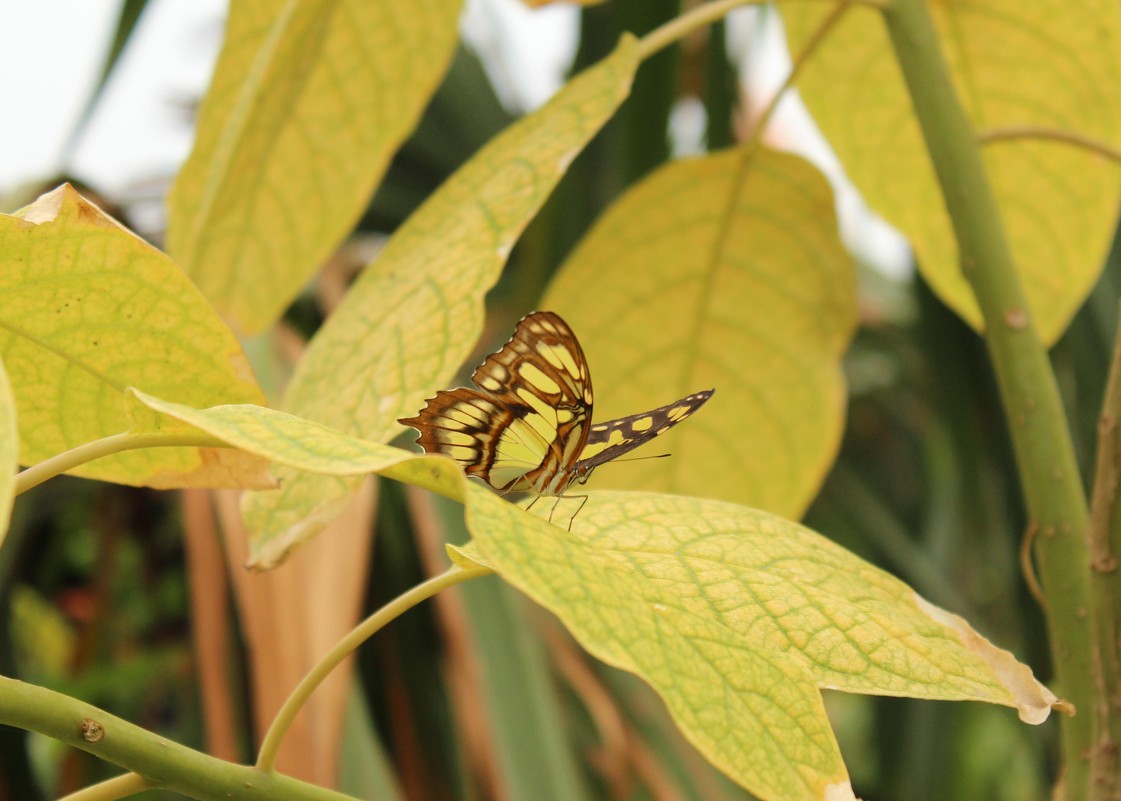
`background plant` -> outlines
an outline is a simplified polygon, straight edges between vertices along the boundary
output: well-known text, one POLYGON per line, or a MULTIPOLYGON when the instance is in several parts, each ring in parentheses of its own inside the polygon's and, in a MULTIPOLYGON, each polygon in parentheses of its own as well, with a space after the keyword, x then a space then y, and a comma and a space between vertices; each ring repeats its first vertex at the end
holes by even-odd
MULTIPOLYGON (((1037 319, 1043 341, 1052 341, 1081 302, 1096 274, 1115 221, 1116 169, 1108 165, 1116 104, 1071 101, 1046 104, 1046 124, 1010 130, 1002 115, 1014 117, 1030 104, 1006 102, 1026 85, 1038 89, 1038 98, 1107 97, 1118 48, 1104 46, 1117 31, 1116 9, 1085 5, 1015 18, 1039 31, 1042 20, 1053 23, 1052 49, 1012 48, 1011 68, 983 47, 997 40, 985 26, 998 19, 995 6, 973 17, 949 7, 934 19, 965 33, 959 50, 943 40, 956 77, 983 78, 964 94, 971 121, 954 106, 943 74, 915 43, 933 41, 920 6, 897 1, 883 12, 899 63, 911 87, 919 123, 858 127, 849 142, 843 135, 830 135, 847 166, 868 171, 857 181, 871 199, 884 192, 877 205, 911 236, 930 281, 969 320, 978 322, 964 285, 953 283, 955 247, 942 220, 933 180, 921 181, 920 128, 943 186, 949 186, 952 221, 990 336, 990 349, 1014 435, 1015 461, 1001 439, 1001 415, 977 341, 921 288, 864 289, 864 297, 876 301, 849 358, 852 425, 838 461, 808 518, 815 527, 880 560, 940 605, 963 613, 1034 666, 1043 662, 1036 614, 1019 584, 1016 540, 1024 528, 1035 533, 1044 588, 1063 587, 1049 603, 1063 695, 1075 700, 1083 714, 1067 723, 1064 751, 1071 797, 1083 797, 1088 775, 1081 756, 1091 741, 1090 624, 1108 622, 1109 588, 1093 603, 1080 532, 1086 518, 1073 453, 1048 385, 1052 382, 1031 324, 1037 319), (971 125, 983 128, 988 168, 1002 208, 1016 210, 996 221, 971 125), (1030 307, 1016 293, 1007 249, 996 235, 1003 223, 1022 271, 1030 307), (1037 70, 1066 74, 1057 65, 1078 65, 1068 82, 1050 91, 1028 80, 1037 70), (1020 509, 1012 464, 1020 467, 1031 527, 1020 509), (1088 29, 1105 38, 1080 46, 1078 35, 1088 29), (1062 265, 1062 281, 1045 282, 1062 265), (1052 232, 1043 245, 1031 236, 1052 232)), ((851 269, 831 242, 832 219, 825 184, 800 162, 759 148, 753 140, 708 161, 671 165, 636 187, 600 218, 540 303, 535 300, 546 277, 602 204, 665 159, 666 146, 648 131, 663 130, 673 92, 668 86, 705 60, 711 144, 731 130, 727 67, 718 48, 650 56, 627 105, 565 172, 572 145, 558 136, 557 152, 541 151, 541 161, 566 174, 534 224, 518 239, 522 218, 499 219, 483 233, 459 215, 462 192, 481 193, 503 168, 511 172, 494 183, 498 197, 517 185, 544 202, 549 191, 505 160, 475 161, 446 201, 414 216, 355 286, 297 367, 284 407, 372 439, 384 439, 396 432, 367 427, 388 416, 366 414, 389 397, 407 412, 416 407, 416 397, 392 396, 384 346, 387 323, 362 332, 367 344, 352 364, 328 355, 340 344, 354 347, 356 309, 372 296, 405 322, 431 310, 403 278, 426 266, 441 280, 441 265, 486 250, 483 235, 494 235, 496 248, 459 269, 466 301, 444 305, 440 327, 456 333, 459 349, 432 347, 433 360, 413 368, 446 379, 462 362, 472 337, 463 333, 481 325, 479 299, 494 280, 515 238, 520 245, 492 296, 495 340, 512 320, 534 305, 556 308, 570 318, 590 352, 605 415, 641 408, 698 387, 677 385, 684 372, 666 348, 683 336, 666 322, 693 298, 688 290, 636 305, 634 270, 597 270, 596 257, 611 265, 628 255, 597 250, 597 235, 607 242, 626 240, 628 224, 639 244, 651 231, 667 230, 673 258, 641 264, 643 287, 672 285, 675 269, 686 275, 698 269, 687 257, 759 258, 759 253, 783 255, 787 286, 820 291, 820 296, 797 298, 803 319, 758 300, 759 285, 728 285, 738 274, 703 258, 712 305, 724 301, 777 340, 798 343, 780 358, 752 360, 719 376, 722 388, 738 383, 775 398, 760 409, 781 405, 795 421, 759 427, 757 411, 737 404, 714 410, 714 420, 695 435, 712 437, 713 428, 752 446, 753 456, 697 462, 698 439, 674 443, 675 458, 615 480, 651 488, 728 496, 788 515, 798 515, 815 492, 840 436, 841 388, 835 366, 852 320, 851 269), (718 196, 730 176, 745 175, 742 207, 734 202, 721 207, 731 224, 706 239, 704 200, 718 196), (658 326, 635 346, 619 329, 631 308, 645 309, 658 326), (698 218, 684 225, 680 216, 656 216, 674 198, 698 218), (789 270, 836 269, 799 280, 789 270), (400 270, 400 295, 386 294, 400 270), (752 227, 762 210, 772 218, 752 227)), ((367 193, 386 157, 368 169, 328 171, 350 149, 390 153, 424 99, 424 91, 377 94, 384 106, 360 103, 375 94, 336 61, 353 52, 333 37, 353 36, 354 26, 332 27, 332 3, 298 5, 270 41, 271 52, 229 47, 201 114, 199 146, 172 194, 172 225, 167 248, 239 331, 254 332, 276 315, 304 280, 299 272, 283 286, 289 256, 306 277, 349 226, 346 212, 331 204, 349 199, 352 216, 360 211, 365 194, 340 191, 339 182, 364 185, 367 193), (357 113, 326 132, 330 140, 307 136, 321 99, 380 113, 402 126, 384 126, 357 113), (299 186, 293 163, 308 167, 306 191, 275 191, 299 186), (288 82, 313 87, 308 93, 269 91, 288 82), (332 95, 328 80, 342 74, 354 79, 332 95), (311 108, 290 107, 292 96, 315 100, 311 108), (275 301, 271 314, 261 299, 263 286, 275 301)), ((652 713, 648 694, 620 675, 588 663, 549 624, 539 622, 501 588, 472 587, 466 601, 472 628, 461 627, 462 610, 444 608, 439 619, 458 675, 484 677, 473 692, 452 682, 447 695, 430 658, 398 653, 434 637, 432 629, 384 646, 390 653, 376 666, 359 666, 368 688, 412 685, 412 693, 392 692, 376 727, 367 720, 367 738, 346 738, 368 768, 369 732, 387 731, 408 797, 438 796, 452 786, 504 788, 513 798, 599 796, 607 786, 618 797, 647 792, 739 796, 685 756, 652 758, 662 747, 677 756, 684 747, 662 726, 639 739, 652 713), (464 731, 484 716, 468 705, 482 692, 490 704, 493 736, 424 749, 404 721, 423 719, 425 731, 454 731, 447 723, 450 708, 464 731), (609 744, 608 768, 590 772, 578 757, 582 742, 609 744), (561 697, 577 698, 587 717, 570 718, 561 697), (674 765, 685 778, 658 775, 655 765, 674 765), (522 644, 513 660, 503 652, 512 639, 522 644), (465 775, 474 766, 488 766, 479 776, 465 775)), ((919 712, 901 702, 833 697, 843 743, 851 725, 859 755, 848 759, 862 796, 940 794, 1022 797, 1049 782, 1037 733, 1015 725, 997 710, 924 704, 919 712), (883 718, 882 729, 862 723, 862 715, 883 718)), ((249 660, 257 721, 265 721, 319 648, 307 645, 316 631, 333 641, 323 622, 345 620, 336 610, 355 606, 366 580, 352 573, 348 592, 342 567, 365 563, 359 535, 345 548, 322 547, 337 532, 324 532, 309 548, 322 547, 319 563, 253 585, 243 577, 233 581, 251 654, 249 660), (342 598, 323 598, 326 612, 313 612, 302 588, 321 570, 342 598), (279 646, 278 624, 304 645, 279 646), (307 632, 289 623, 304 618, 307 632)), ((829 134, 830 112, 853 119, 853 108, 909 119, 906 96, 893 91, 876 58, 888 58, 887 43, 869 44, 878 9, 807 6, 787 9, 799 83, 829 134), (876 80, 841 80, 846 65, 874 63, 876 80), (836 91, 837 83, 858 93, 856 99, 836 91)), ((402 496, 391 482, 380 499, 375 601, 414 583, 439 556, 441 510, 415 496, 402 496), (424 536, 412 541, 400 533, 407 506, 424 536)), ((1068 406, 1087 473, 1093 426, 1103 383, 1113 313, 1110 286, 1100 286, 1060 344, 1055 360, 1066 380, 1068 406)), ((279 560, 316 528, 300 523, 332 493, 341 480, 286 481, 281 492, 258 496, 245 509, 258 534, 251 556, 261 565, 279 560), (289 523, 278 516, 304 505, 289 523)), ((612 27, 643 32, 659 11, 669 19, 678 9, 622 5, 588 12, 581 58, 597 62, 618 38, 612 27)), ((312 720, 303 744, 291 738, 292 753, 310 758, 294 772, 330 765, 339 729, 312 720), (317 737, 316 725, 336 733, 317 737)), ((252 401, 254 392, 208 395, 205 383, 184 381, 191 389, 143 385, 143 389, 193 406, 252 401)), ((69 629, 55 621, 26 578, 19 583, 24 631, 69 629)), ((610 115, 612 101, 546 120, 579 140, 610 115)), ((27 576, 35 525, 73 532, 74 525, 17 521, 5 550, 27 576)), ((186 496, 192 559, 205 560, 205 495, 186 496)), ((264 29, 243 10, 230 21, 231 41, 244 46, 264 29)), ((236 757, 238 726, 211 727, 209 750, 236 757)), ((391 169, 369 219, 404 219, 401 208, 386 210, 396 181, 391 169)), ((320 721, 335 721, 347 705, 346 681, 323 703, 320 721)), ((173 483, 216 484, 185 456, 173 483)), ((36 425, 41 451, 24 451, 24 461, 37 461, 61 449, 45 435, 51 425, 36 425)), ((318 312, 310 303, 297 301, 287 319, 309 331, 318 312)), ((404 47, 430 71, 419 83, 438 79, 441 60, 419 47, 404 47)), ((208 722, 237 707, 211 683, 208 722)), ((515 152, 518 135, 532 136, 532 126, 509 130, 493 152, 515 152)), ((360 41, 374 42, 387 28, 373 11, 360 41)), ((368 792, 386 793, 390 779, 366 774, 368 792)), ((98 543, 102 554, 124 554, 110 537, 86 539, 98 543)), ((741 324, 725 326, 719 344, 753 330, 741 324)), ((419 40, 448 53, 452 40, 422 35, 419 40)), ((151 465, 115 465, 101 476, 122 480, 113 470, 151 470, 151 465)), ((191 576, 221 574, 196 560, 191 576)), ((235 518, 227 502, 217 499, 226 523, 235 518)), ((214 588, 198 587, 195 598, 213 600, 214 588)), ((700 352, 711 345, 695 335, 686 339, 700 352)), ((27 764, 11 749, 14 776, 27 764)), ((44 407, 35 412, 50 421, 63 416, 44 407)), ((237 540, 228 546, 232 562, 241 562, 237 540)), ((407 143, 396 169, 410 166, 407 143)), ((107 331, 127 312, 109 313, 107 331)), ((411 147, 424 142, 422 121, 411 147)), ((431 14, 455 14, 433 3, 431 14)))

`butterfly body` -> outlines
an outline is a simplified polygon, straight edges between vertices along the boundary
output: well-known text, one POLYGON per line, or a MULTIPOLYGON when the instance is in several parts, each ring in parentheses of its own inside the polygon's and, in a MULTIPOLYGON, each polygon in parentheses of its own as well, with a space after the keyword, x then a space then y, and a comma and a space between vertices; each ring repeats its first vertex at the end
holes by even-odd
POLYGON ((564 320, 552 312, 535 312, 520 320, 510 341, 484 361, 471 376, 476 389, 462 387, 438 392, 415 417, 398 420, 420 431, 418 442, 428 453, 444 453, 458 460, 468 474, 481 478, 499 491, 530 491, 537 495, 560 496, 574 483, 584 483, 595 468, 651 440, 695 412, 714 392, 700 392, 652 411, 592 425, 593 391, 587 363, 578 341, 564 320))

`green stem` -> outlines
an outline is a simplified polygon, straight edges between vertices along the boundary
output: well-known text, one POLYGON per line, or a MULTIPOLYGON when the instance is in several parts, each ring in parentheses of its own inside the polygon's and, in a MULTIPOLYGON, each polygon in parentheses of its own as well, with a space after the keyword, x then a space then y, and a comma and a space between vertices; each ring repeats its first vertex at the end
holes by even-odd
MULTIPOLYGON (((751 5, 760 5, 771 0, 712 0, 694 8, 645 35, 639 42, 640 60, 644 60, 655 53, 679 40, 688 34, 725 17, 732 10, 740 6, 751 5)), ((839 0, 836 4, 842 6, 868 6, 884 10, 888 5, 890 0, 839 0)))
POLYGON ((376 632, 408 610, 444 589, 466 581, 493 573, 491 569, 484 567, 462 568, 454 564, 447 571, 416 586, 394 599, 359 624, 332 648, 330 652, 307 674, 285 701, 264 737, 256 765, 258 769, 269 772, 273 770, 282 740, 300 710, 314 691, 335 668, 376 632))
POLYGON ((20 494, 58 475, 99 458, 127 450, 144 448, 182 446, 213 447, 230 447, 225 442, 206 434, 196 432, 178 434, 156 433, 125 433, 106 437, 81 445, 49 458, 20 472, 15 478, 15 494, 20 494))
POLYGON ((1094 667, 1093 748, 1090 754, 1090 799, 1115 800, 1121 797, 1121 655, 1121 572, 1118 568, 1121 551, 1121 409, 1121 331, 1114 348, 1099 424, 1099 440, 1088 536, 1092 570, 1091 593, 1094 613, 1091 618, 1095 626, 1093 645, 1094 667))
POLYGON ((791 61, 791 70, 755 124, 746 142, 749 147, 754 147, 763 136, 770 121, 787 92, 793 87, 805 66, 810 62, 820 46, 849 10, 850 4, 838 3, 822 20, 817 27, 806 39, 798 53, 793 55, 791 61))
POLYGON ((64 797, 59 801, 113 801, 126 798, 151 788, 152 784, 138 774, 129 772, 79 790, 64 797))
POLYGON ((143 777, 151 787, 169 790, 203 801, 356 801, 351 797, 273 772, 265 772, 250 766, 232 764, 188 748, 127 722, 93 706, 48 689, 0 676, 0 723, 39 733, 85 751, 143 777))
POLYGON ((1087 755, 1091 742, 1091 632, 1087 545, 1084 538, 1088 513, 1057 384, 1044 347, 1036 331, 1005 234, 976 136, 952 83, 925 0, 894 0, 883 17, 915 108, 957 240, 963 273, 973 290, 985 322, 985 339, 995 371, 1010 430, 1029 516, 1038 533, 1035 546, 1040 575, 1047 598, 1049 634, 1058 691, 1084 713, 1063 721, 1063 751, 1067 798, 1083 799, 1087 789, 1087 755))

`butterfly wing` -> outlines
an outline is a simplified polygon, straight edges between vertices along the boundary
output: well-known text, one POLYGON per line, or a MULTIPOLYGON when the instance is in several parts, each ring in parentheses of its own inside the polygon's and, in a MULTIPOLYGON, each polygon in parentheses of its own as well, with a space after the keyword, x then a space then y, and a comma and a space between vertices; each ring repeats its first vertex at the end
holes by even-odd
POLYGON ((451 390, 438 392, 414 418, 406 418, 398 421, 419 430, 420 436, 417 441, 427 453, 443 453, 457 460, 468 474, 482 479, 499 490, 520 489, 517 485, 523 476, 540 465, 548 445, 524 420, 530 409, 511 405, 492 396, 465 387, 451 390))
POLYGON ((592 425, 589 430, 586 442, 574 469, 576 480, 585 481, 595 467, 617 458, 664 433, 693 414, 713 395, 714 389, 692 394, 678 401, 647 412, 592 425))
POLYGON ((428 452, 447 453, 462 464, 467 473, 481 478, 500 490, 532 489, 540 494, 559 495, 573 478, 573 467, 586 442, 592 403, 591 383, 586 361, 577 339, 561 318, 551 312, 536 312, 520 320, 510 341, 478 367, 471 378, 481 391, 463 388, 437 393, 415 417, 398 420, 422 432, 418 442, 428 452))

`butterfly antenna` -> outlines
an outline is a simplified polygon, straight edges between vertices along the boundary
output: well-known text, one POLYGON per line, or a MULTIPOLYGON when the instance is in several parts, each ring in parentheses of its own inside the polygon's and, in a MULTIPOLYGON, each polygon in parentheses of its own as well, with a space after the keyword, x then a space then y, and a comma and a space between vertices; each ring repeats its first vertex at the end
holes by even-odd
POLYGON ((608 464, 615 464, 625 462, 664 458, 671 456, 673 454, 667 453, 662 454, 624 458, 617 458, 597 466, 596 470, 608 464))

